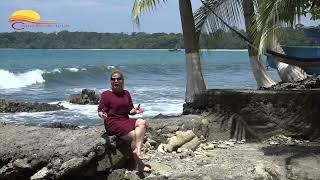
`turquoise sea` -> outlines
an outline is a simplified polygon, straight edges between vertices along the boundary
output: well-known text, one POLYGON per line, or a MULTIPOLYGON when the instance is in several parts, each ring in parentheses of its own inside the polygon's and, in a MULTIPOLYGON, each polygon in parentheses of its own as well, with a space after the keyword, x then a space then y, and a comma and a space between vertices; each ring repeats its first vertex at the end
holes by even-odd
MULTIPOLYGON (((82 89, 87 88, 92 89, 99 93, 109 88, 110 84, 108 78, 108 74, 113 68, 117 68, 123 71, 125 75, 125 88, 130 91, 133 98, 134 104, 139 104, 146 110, 142 116, 147 117, 151 117, 159 114, 170 115, 178 115, 182 113, 182 106, 184 102, 185 88, 185 56, 183 51, 171 52, 167 50, 65 50, 42 49, 40 50, 26 49, 0 49, 0 99, 15 100, 33 102, 44 102, 53 104, 60 103, 69 109, 67 110, 51 112, 29 113, 4 113, 0 114, 0 121, 27 124, 35 124, 39 125, 59 121, 81 125, 101 125, 102 121, 97 116, 96 110, 98 106, 92 105, 80 105, 70 104, 67 100, 70 94, 79 93, 82 89)), ((236 51, 224 50, 215 50, 213 51, 202 51, 202 68, 207 88, 210 89, 223 89, 227 88, 246 89, 256 89, 256 84, 249 63, 247 51, 243 50, 236 51)), ((278 79, 276 71, 270 70, 267 72, 276 80, 278 79)))

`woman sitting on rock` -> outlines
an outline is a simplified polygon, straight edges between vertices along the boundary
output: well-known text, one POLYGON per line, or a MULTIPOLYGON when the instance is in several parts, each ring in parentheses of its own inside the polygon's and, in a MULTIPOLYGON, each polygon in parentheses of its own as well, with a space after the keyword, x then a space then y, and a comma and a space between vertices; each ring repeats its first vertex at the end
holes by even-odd
POLYGON ((98 114, 104 121, 104 125, 106 130, 109 135, 115 135, 118 137, 131 143, 131 147, 133 151, 134 158, 136 162, 136 166, 138 171, 150 171, 151 169, 142 162, 143 156, 142 151, 142 147, 146 129, 146 124, 145 120, 141 119, 129 118, 129 115, 133 115, 143 113, 143 109, 141 109, 138 105, 135 109, 130 94, 127 90, 124 90, 124 77, 122 72, 118 70, 113 70, 110 77, 111 83, 111 90, 106 90, 101 94, 98 109, 98 114))

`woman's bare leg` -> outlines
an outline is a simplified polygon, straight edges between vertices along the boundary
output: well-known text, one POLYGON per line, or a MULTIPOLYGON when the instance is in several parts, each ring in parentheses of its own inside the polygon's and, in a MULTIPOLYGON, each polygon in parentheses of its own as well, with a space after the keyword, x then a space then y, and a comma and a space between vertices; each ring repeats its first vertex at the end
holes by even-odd
POLYGON ((142 147, 144 139, 146 128, 146 124, 145 120, 139 119, 138 118, 135 124, 135 130, 132 131, 127 134, 127 135, 120 137, 122 139, 130 142, 131 143, 131 147, 133 151, 133 157, 135 161, 137 169, 136 170, 149 172, 151 169, 150 167, 145 165, 142 160, 143 157, 142 152, 142 147))
POLYGON ((135 144, 136 150, 135 148, 134 153, 136 153, 138 158, 143 159, 142 151, 142 147, 144 139, 146 128, 146 124, 145 120, 141 119, 137 119, 135 125, 135 140, 136 146, 135 144))
POLYGON ((124 136, 119 137, 122 139, 126 141, 130 142, 131 148, 133 152, 136 148, 136 140, 135 131, 133 130, 131 131, 126 135, 124 136))

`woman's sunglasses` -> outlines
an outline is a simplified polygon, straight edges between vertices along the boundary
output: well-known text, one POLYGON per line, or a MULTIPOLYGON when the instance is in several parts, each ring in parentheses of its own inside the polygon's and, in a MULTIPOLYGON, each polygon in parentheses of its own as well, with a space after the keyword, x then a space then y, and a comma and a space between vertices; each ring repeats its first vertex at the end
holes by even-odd
POLYGON ((111 81, 117 81, 115 80, 119 81, 123 79, 122 78, 111 78, 111 81))

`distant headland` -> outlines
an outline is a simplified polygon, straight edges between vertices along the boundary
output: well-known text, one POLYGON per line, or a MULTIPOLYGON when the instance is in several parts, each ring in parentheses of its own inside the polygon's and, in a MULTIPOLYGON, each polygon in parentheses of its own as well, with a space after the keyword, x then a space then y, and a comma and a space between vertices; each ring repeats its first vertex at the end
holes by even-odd
MULTIPOLYGON (((181 33, 154 33, 150 34, 142 32, 134 32, 130 34, 126 33, 109 33, 87 32, 74 32, 62 31, 60 32, 49 33, 37 32, 6 32, 0 33, 0 48, 12 48, 35 49, 184 49, 183 44, 183 38, 181 33)), ((200 45, 201 49, 247 49, 247 44, 234 33, 218 30, 213 35, 205 34, 201 34, 200 39, 200 45)), ((313 46, 318 44, 319 42, 304 38, 303 31, 287 28, 283 28, 284 33, 280 40, 281 44, 290 45, 309 45, 313 46)), ((242 30, 239 30, 244 34, 246 33, 242 30)))

